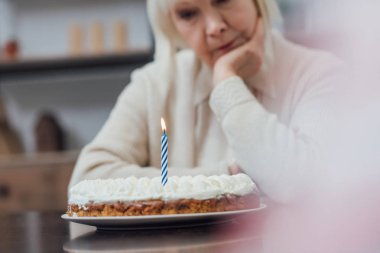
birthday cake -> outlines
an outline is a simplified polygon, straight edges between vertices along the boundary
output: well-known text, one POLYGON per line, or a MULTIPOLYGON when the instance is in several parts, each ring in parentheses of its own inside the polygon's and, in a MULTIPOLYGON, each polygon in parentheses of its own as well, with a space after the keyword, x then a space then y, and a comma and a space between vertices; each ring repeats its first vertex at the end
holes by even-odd
POLYGON ((94 217, 101 216, 130 216, 153 215, 194 213, 217 212, 239 210, 259 207, 260 203, 259 195, 256 186, 248 176, 244 174, 228 175, 212 176, 208 177, 201 175, 196 176, 170 177, 166 185, 162 186, 160 177, 152 178, 141 178, 131 177, 119 179, 108 179, 86 180, 79 183, 70 189, 67 213, 70 216, 90 216, 94 217))

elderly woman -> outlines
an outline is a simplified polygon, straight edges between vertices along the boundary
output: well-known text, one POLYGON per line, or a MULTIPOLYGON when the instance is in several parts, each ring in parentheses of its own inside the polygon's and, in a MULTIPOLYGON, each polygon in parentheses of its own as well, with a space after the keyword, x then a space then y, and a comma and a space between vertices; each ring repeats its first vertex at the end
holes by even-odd
POLYGON ((156 41, 155 61, 132 73, 131 82, 121 94, 109 118, 95 139, 82 150, 72 177, 71 185, 83 179, 127 177, 131 175, 152 177, 160 175, 160 140, 161 134, 160 117, 165 118, 169 143, 169 176, 183 175, 236 173, 240 169, 249 175, 257 184, 264 194, 276 201, 291 201, 309 191, 314 178, 319 176, 322 170, 320 162, 335 116, 333 107, 337 78, 336 72, 342 64, 331 55, 292 44, 271 28, 281 18, 274 0, 148 0, 148 12, 156 41))

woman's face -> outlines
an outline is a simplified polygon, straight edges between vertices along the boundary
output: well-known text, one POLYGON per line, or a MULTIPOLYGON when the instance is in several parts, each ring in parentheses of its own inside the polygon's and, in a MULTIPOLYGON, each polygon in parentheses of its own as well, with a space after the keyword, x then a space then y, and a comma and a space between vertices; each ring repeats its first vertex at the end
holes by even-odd
POLYGON ((257 8, 252 0, 177 0, 171 5, 170 12, 172 20, 178 32, 189 47, 193 49, 200 59, 207 64, 212 67, 218 58, 222 55, 243 44, 252 37, 255 26, 258 16, 257 8))

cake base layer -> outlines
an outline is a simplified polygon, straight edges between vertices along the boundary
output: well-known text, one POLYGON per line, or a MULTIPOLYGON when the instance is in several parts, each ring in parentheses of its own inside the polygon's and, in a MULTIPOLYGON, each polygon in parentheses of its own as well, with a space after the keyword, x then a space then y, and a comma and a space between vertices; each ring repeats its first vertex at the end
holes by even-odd
POLYGON ((255 193, 243 196, 229 195, 224 195, 219 198, 203 200, 185 199, 169 201, 157 200, 150 200, 138 201, 109 203, 105 204, 91 203, 86 204, 84 207, 76 204, 68 204, 67 214, 71 216, 75 215, 79 217, 119 216, 131 216, 154 215, 177 214, 199 213, 216 212, 240 210, 246 209, 257 208, 260 206, 260 199, 255 193))

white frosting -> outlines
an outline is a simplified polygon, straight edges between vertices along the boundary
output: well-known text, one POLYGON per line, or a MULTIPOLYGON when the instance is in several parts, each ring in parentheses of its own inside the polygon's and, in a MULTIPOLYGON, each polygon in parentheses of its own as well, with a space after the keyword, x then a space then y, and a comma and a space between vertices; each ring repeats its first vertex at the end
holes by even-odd
POLYGON ((240 196, 255 192, 257 193, 257 188, 250 178, 244 174, 228 175, 212 176, 208 177, 200 175, 194 177, 188 176, 179 177, 175 176, 169 178, 165 188, 161 183, 161 177, 150 178, 142 178, 130 177, 121 179, 107 179, 85 180, 72 187, 69 192, 69 204, 74 204, 83 205, 89 202, 100 203, 109 203, 117 201, 130 201, 156 199, 168 200, 185 199, 196 199, 200 200, 216 198, 224 194, 232 194, 240 196))

